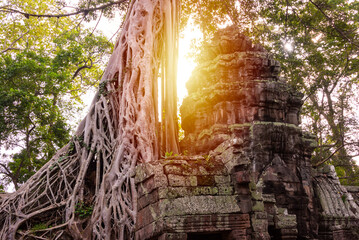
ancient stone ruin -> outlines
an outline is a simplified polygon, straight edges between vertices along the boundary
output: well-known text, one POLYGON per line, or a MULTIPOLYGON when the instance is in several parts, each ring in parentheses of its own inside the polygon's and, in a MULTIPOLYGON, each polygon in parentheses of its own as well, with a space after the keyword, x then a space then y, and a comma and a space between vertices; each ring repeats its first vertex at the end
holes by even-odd
POLYGON ((138 214, 136 226, 136 239, 166 240, 188 240, 271 239, 359 239, 359 224, 358 189, 341 186, 333 168, 328 166, 320 170, 312 169, 310 161, 311 153, 315 147, 315 142, 312 136, 302 131, 299 126, 302 95, 289 86, 286 82, 278 77, 280 66, 261 46, 255 45, 234 27, 229 27, 217 33, 205 53, 202 54, 201 63, 194 71, 188 85, 189 96, 185 99, 181 108, 182 124, 185 134, 181 147, 187 155, 171 156, 137 166, 135 179, 138 192, 138 214))

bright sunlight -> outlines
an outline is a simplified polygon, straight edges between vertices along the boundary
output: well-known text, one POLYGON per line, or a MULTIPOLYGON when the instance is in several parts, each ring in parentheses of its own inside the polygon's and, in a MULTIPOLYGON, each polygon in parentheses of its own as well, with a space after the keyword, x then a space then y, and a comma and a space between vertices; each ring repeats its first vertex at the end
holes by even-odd
POLYGON ((191 43, 196 40, 200 40, 202 37, 202 33, 198 29, 194 28, 190 23, 185 29, 181 35, 179 42, 178 66, 177 79, 177 92, 180 105, 183 99, 187 94, 187 90, 185 85, 189 78, 193 69, 194 69, 195 65, 194 61, 188 55, 191 51, 191 43))
MULTIPOLYGON (((188 24, 182 33, 180 33, 179 46, 178 61, 177 84, 178 103, 181 104, 183 99, 187 94, 187 90, 185 85, 188 80, 192 72, 196 65, 192 58, 188 56, 192 52, 191 46, 193 42, 201 40, 203 36, 199 29, 189 22, 188 24)), ((113 37, 113 35, 119 34, 118 27, 116 21, 121 17, 117 16, 112 19, 105 18, 100 21, 96 29, 99 29, 109 38, 113 37)), ((83 100, 88 107, 85 108, 82 115, 86 115, 91 102, 95 92, 93 91, 88 91, 83 98, 83 100)), ((96 27, 96 22, 90 22, 88 27, 96 27)))

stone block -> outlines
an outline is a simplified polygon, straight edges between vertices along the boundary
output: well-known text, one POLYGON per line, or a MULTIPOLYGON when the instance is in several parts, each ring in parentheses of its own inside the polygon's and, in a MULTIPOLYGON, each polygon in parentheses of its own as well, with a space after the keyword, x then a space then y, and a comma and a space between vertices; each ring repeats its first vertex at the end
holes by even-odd
POLYGON ((297 226, 297 222, 296 215, 288 215, 280 214, 275 216, 274 220, 276 228, 281 229, 286 229, 295 228, 295 230, 297 226))
POLYGON ((240 171, 235 173, 235 178, 238 183, 249 183, 251 179, 250 178, 250 172, 248 171, 240 171))
POLYGON ((217 195, 219 194, 219 190, 218 187, 206 186, 208 187, 196 187, 192 189, 191 193, 194 195, 217 195))
POLYGON ((140 164, 137 166, 136 167, 135 178, 135 182, 136 184, 144 181, 154 175, 163 175, 163 168, 162 164, 158 163, 154 163, 150 162, 152 163, 140 164))
POLYGON ((264 210, 264 203, 261 201, 254 201, 254 206, 253 204, 252 210, 256 212, 256 211, 259 212, 263 212, 264 210))
POLYGON ((240 229, 236 230, 232 230, 228 235, 226 239, 227 240, 247 240, 249 239, 247 235, 247 230, 245 229, 240 229))
POLYGON ((271 238, 269 234, 267 233, 269 232, 264 231, 266 232, 254 232, 253 231, 251 240, 270 240, 271 238))
POLYGON ((178 165, 166 165, 165 164, 164 169, 165 174, 183 175, 183 169, 178 165))
POLYGON ((170 174, 167 175, 168 178, 169 186, 175 187, 186 186, 186 177, 178 175, 170 174))
POLYGON ((231 186, 218 186, 219 194, 220 195, 232 195, 234 191, 233 187, 231 186))
POLYGON ((135 240, 138 240, 151 239, 155 236, 157 236, 162 233, 164 229, 164 225, 162 220, 161 219, 159 220, 151 223, 139 229, 137 223, 136 226, 137 231, 135 233, 135 240))
POLYGON ((205 196, 188 196, 171 200, 165 199, 160 200, 159 203, 160 211, 163 216, 178 216, 190 214, 210 214, 233 213, 237 213, 241 211, 237 203, 235 196, 230 196, 226 195, 220 196, 215 196, 207 195, 205 196))
POLYGON ((151 176, 151 175, 144 164, 138 164, 140 165, 136 166, 135 181, 136 184, 142 182, 151 176))
POLYGON ((159 199, 163 199, 167 198, 171 199, 181 197, 190 195, 190 189, 189 189, 186 187, 165 187, 163 188, 159 188, 158 191, 159 195, 159 199))
POLYGON ((242 213, 248 213, 252 211, 252 201, 249 199, 245 199, 247 200, 239 200, 238 205, 240 208, 242 213))
POLYGON ((159 240, 187 240, 187 234, 185 233, 165 233, 161 235, 158 239, 159 240))
POLYGON ((198 185, 199 185, 198 182, 198 175, 197 177, 195 176, 189 176, 185 178, 185 186, 189 186, 194 187, 198 185))
POLYGON ((254 212, 252 216, 256 219, 266 219, 267 221, 267 213, 265 212, 254 212))
POLYGON ((138 199, 137 204, 138 202, 138 210, 140 210, 149 205, 150 204, 157 202, 159 199, 159 192, 160 191, 156 190, 150 193, 143 196, 139 198, 138 199))
POLYGON ((268 203, 264 202, 265 210, 266 212, 272 216, 274 216, 276 213, 276 208, 274 204, 272 203, 268 203))
POLYGON ((214 178, 215 182, 217 185, 220 184, 227 184, 231 182, 231 180, 230 175, 215 175, 214 178))
POLYGON ((161 216, 161 214, 158 202, 153 204, 152 204, 144 208, 138 212, 137 217, 136 226, 137 228, 141 228, 155 221, 159 220, 159 219, 161 216))
POLYGON ((138 184, 137 187, 137 191, 138 197, 142 197, 144 195, 148 194, 154 190, 160 187, 164 187, 168 186, 167 178, 166 176, 162 174, 163 175, 155 175, 147 179, 143 182, 138 184))
POLYGON ((199 166, 198 169, 198 175, 209 175, 210 173, 205 167, 201 166, 199 166))
POLYGON ((215 186, 215 179, 213 175, 205 175, 203 176, 197 176, 197 182, 198 186, 215 186))
POLYGON ((250 219, 248 214, 240 214, 236 213, 220 214, 206 214, 194 215, 196 214, 177 216, 163 217, 165 229, 171 232, 193 233, 210 232, 228 232, 228 230, 237 230, 248 235, 248 230, 250 230, 250 219))
POLYGON ((266 219, 257 219, 252 216, 251 221, 251 225, 254 232, 259 232, 263 233, 267 232, 268 227, 268 223, 266 219))
POLYGON ((263 199, 262 196, 262 192, 258 191, 251 191, 251 196, 253 200, 257 200, 258 201, 263 199))
POLYGON ((263 200, 264 202, 269 203, 276 203, 275 197, 274 194, 262 194, 263 200))
POLYGON ((289 229, 281 229, 280 231, 282 236, 294 236, 296 237, 298 233, 298 230, 295 228, 291 228, 289 229))

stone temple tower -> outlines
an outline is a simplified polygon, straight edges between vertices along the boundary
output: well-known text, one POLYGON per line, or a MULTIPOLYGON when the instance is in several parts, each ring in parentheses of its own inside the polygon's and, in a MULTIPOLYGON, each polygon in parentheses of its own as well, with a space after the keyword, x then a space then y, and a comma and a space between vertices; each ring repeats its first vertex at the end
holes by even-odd
POLYGON ((358 239, 359 208, 355 200, 349 192, 339 184, 333 170, 319 171, 312 169, 310 161, 311 153, 315 147, 314 139, 301 130, 299 113, 302 105, 302 95, 278 77, 280 66, 263 47, 254 44, 234 27, 229 27, 218 32, 201 56, 201 63, 194 71, 187 85, 189 96, 185 98, 181 107, 182 126, 185 132, 185 137, 181 142, 181 148, 185 154, 178 156, 171 156, 138 166, 135 179, 138 189, 138 212, 136 238, 141 239, 211 240, 254 239, 358 239))

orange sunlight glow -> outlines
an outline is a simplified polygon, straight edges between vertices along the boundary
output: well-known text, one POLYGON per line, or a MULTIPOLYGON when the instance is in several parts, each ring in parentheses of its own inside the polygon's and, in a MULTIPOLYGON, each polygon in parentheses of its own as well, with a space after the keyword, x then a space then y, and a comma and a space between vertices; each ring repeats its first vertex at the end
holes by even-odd
POLYGON ((180 35, 179 44, 178 62, 177 83, 177 87, 178 103, 181 104, 184 97, 187 96, 187 90, 185 86, 186 82, 188 81, 191 74, 196 65, 193 60, 188 56, 191 51, 191 46, 193 41, 199 40, 202 38, 202 34, 199 29, 190 24, 188 24, 184 30, 180 35))

